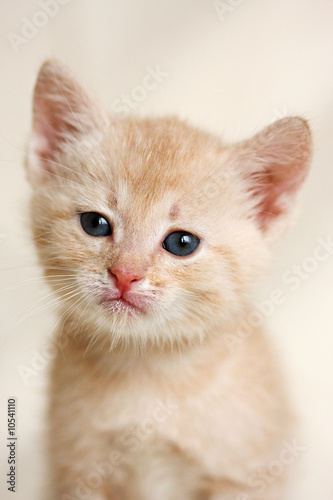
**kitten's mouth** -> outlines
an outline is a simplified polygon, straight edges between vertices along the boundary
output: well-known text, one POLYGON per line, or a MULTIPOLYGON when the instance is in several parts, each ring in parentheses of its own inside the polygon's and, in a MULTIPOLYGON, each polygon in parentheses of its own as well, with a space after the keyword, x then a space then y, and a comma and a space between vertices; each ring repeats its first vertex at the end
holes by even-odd
POLYGON ((136 303, 127 299, 122 296, 116 298, 112 298, 104 296, 101 301, 101 305, 103 306, 112 312, 119 312, 123 313, 125 312, 129 314, 134 314, 143 313, 144 311, 143 305, 136 303))

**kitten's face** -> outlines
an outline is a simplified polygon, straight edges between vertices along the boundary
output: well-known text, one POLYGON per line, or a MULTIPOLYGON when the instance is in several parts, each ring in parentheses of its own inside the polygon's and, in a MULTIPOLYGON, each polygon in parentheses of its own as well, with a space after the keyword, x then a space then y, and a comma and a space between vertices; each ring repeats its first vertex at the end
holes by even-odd
MULTIPOLYGON (((297 175, 287 177, 284 156, 280 162, 279 178, 271 189, 272 180, 264 180, 261 153, 272 159, 272 131, 240 145, 226 148, 217 140, 174 119, 110 121, 94 107, 64 69, 54 63, 48 63, 42 70, 35 91, 34 139, 28 161, 34 191, 32 216, 35 239, 46 274, 62 300, 62 309, 82 323, 90 326, 93 333, 112 340, 134 337, 141 342, 148 338, 160 341, 190 339, 205 335, 216 324, 227 322, 242 309, 251 282, 266 256, 267 241, 271 226, 277 227, 289 209, 289 202, 303 178, 309 155, 309 135, 305 124, 299 120, 293 124, 293 132, 304 144, 293 148, 297 175), (65 102, 59 102, 65 93, 65 102), (261 193, 263 184, 267 193, 261 193)), ((284 141, 290 146, 290 132, 285 124, 279 133, 278 157, 284 141)), ((286 155, 291 163, 289 150, 286 155)))

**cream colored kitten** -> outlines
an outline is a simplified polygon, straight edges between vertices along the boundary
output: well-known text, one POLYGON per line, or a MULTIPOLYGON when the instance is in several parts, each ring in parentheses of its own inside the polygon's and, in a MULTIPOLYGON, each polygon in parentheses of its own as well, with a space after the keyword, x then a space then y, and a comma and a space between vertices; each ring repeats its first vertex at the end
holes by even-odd
POLYGON ((34 238, 45 274, 59 300, 59 343, 63 348, 54 362, 51 375, 49 418, 51 477, 48 498, 60 500, 232 500, 281 499, 281 475, 266 483, 259 480, 269 463, 278 456, 288 432, 289 410, 269 346, 260 328, 255 326, 250 290, 266 259, 270 243, 286 228, 298 190, 306 177, 311 153, 310 131, 304 120, 296 117, 282 119, 249 140, 231 146, 174 118, 160 119, 110 118, 91 100, 62 65, 52 60, 42 66, 35 89, 33 131, 27 163, 33 194, 31 206, 34 238), (244 336, 244 323, 250 327, 244 336))

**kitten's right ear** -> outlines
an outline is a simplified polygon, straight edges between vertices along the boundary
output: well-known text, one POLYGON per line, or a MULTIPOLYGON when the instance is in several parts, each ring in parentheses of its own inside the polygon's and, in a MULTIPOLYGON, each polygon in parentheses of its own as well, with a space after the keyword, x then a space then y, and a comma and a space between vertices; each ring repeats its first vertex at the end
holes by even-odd
POLYGON ((35 86, 33 104, 33 122, 32 139, 30 144, 27 162, 30 176, 38 181, 42 181, 59 170, 57 159, 65 144, 78 142, 86 139, 88 141, 100 136, 108 124, 107 116, 92 100, 75 80, 67 67, 55 60, 49 60, 42 65, 35 86))

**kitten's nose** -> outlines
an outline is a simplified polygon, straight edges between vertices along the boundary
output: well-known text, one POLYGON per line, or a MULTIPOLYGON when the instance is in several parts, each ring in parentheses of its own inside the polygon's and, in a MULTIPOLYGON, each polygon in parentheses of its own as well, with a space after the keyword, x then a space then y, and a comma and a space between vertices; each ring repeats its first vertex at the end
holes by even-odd
POLYGON ((126 267, 114 267, 109 270, 110 274, 115 278, 115 284, 117 288, 120 292, 122 294, 130 290, 133 283, 139 281, 144 277, 134 271, 126 267))

